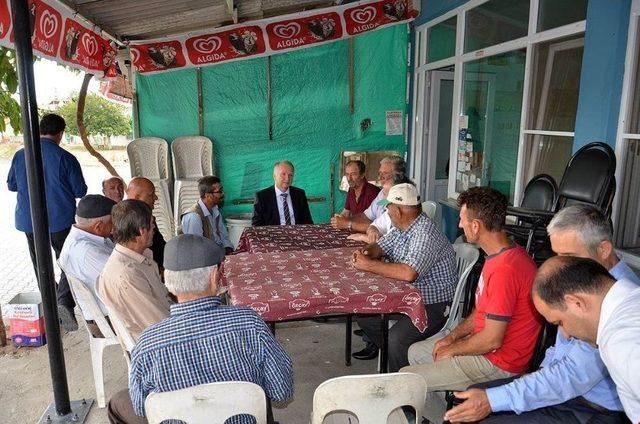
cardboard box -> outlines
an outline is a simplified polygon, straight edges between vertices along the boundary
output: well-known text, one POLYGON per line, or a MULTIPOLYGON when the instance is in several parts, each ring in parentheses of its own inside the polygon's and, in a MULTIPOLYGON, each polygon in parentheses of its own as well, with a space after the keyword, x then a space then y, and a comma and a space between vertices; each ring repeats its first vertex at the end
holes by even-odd
POLYGON ((4 309, 4 317, 8 320, 10 336, 14 345, 19 346, 43 346, 46 342, 44 318, 41 297, 38 292, 32 292, 28 293, 22 293, 15 296, 4 309))

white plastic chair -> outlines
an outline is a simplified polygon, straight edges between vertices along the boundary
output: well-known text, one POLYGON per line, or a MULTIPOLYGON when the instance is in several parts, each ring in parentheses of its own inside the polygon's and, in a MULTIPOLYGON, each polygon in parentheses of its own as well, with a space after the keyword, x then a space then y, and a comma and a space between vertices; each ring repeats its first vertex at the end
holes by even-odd
POLYGON ((169 180, 170 176, 169 169, 169 148, 165 139, 154 137, 143 137, 131 141, 127 146, 127 152, 130 164, 131 172, 131 177, 145 177, 154 180, 169 180))
POLYGON ((99 407, 104 408, 106 404, 105 397, 103 370, 103 352, 105 347, 120 344, 116 335, 104 316, 100 307, 99 302, 95 295, 83 282, 74 277, 70 274, 66 273, 73 294, 76 299, 82 299, 83 302, 75 301, 81 309, 83 321, 89 335, 89 342, 96 395, 96 399, 99 407), (96 337, 92 334, 84 317, 86 311, 98 327, 103 336, 102 338, 96 337), (81 305, 88 309, 87 311, 83 310, 81 305))
POLYGON ((441 331, 433 337, 442 337, 458 325, 461 317, 462 311, 461 305, 469 274, 478 260, 479 256, 479 249, 468 243, 457 243, 452 245, 456 255, 456 265, 459 278, 452 302, 448 318, 441 331))
POLYGON ((348 411, 354 414, 360 424, 386 424, 392 412, 402 406, 408 405, 415 409, 417 417, 422 417, 426 396, 427 387, 425 379, 420 375, 412 373, 393 373, 391 374, 379 374, 337 377, 324 382, 315 390, 311 418, 311 424, 321 424, 330 413, 336 411, 348 411))
POLYGON ((434 220, 437 210, 437 203, 433 201, 426 201, 422 203, 422 211, 430 218, 428 219, 434 220))
POLYGON ((206 423, 211 424, 222 424, 230 417, 240 414, 248 414, 255 417, 257 424, 266 424, 266 399, 263 389, 254 383, 234 381, 230 382, 219 382, 195 386, 175 391, 149 394, 145 401, 145 414, 149 424, 158 424, 168 419, 181 420, 190 424, 206 423))
POLYGON ((174 176, 174 180, 197 179, 202 176, 213 175, 213 149, 211 139, 201 136, 187 136, 185 137, 179 137, 173 140, 171 144, 171 148, 174 176))
POLYGON ((124 355, 128 366, 130 369, 130 355, 135 345, 135 341, 124 323, 115 310, 108 305, 99 295, 99 278, 96 287, 97 298, 104 304, 108 312, 110 322, 119 342, 124 350, 124 355))
POLYGON ((175 225, 173 214, 173 209, 171 204, 169 184, 167 180, 151 180, 154 185, 157 198, 154 204, 153 214, 155 218, 158 228, 166 241, 172 238, 175 234, 175 225))
POLYGON ((175 202, 174 215, 174 220, 176 229, 181 226, 181 215, 183 214, 198 201, 200 197, 198 189, 198 184, 196 180, 176 180, 174 187, 174 198, 175 202))

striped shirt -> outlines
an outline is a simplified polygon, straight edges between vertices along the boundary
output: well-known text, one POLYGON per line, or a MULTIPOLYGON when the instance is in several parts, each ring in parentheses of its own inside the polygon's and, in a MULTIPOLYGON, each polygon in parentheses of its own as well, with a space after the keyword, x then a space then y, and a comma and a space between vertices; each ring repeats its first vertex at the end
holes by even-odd
MULTIPOLYGON (((263 320, 253 311, 247 308, 221 306, 219 297, 206 297, 196 300, 172 305, 170 317, 146 329, 142 334, 132 353, 129 389, 134 410, 137 415, 144 416, 144 402, 149 393, 172 391, 203 384, 224 381, 246 381, 261 385, 267 397, 277 402, 285 401, 293 395, 293 380, 292 363, 289 356, 276 340, 263 320)), ((252 417, 243 415, 228 421, 232 423, 255 423, 252 417)))
POLYGON ((425 305, 451 301, 455 291, 458 279, 456 265, 455 253, 450 243, 426 215, 422 212, 404 232, 397 228, 389 232, 379 240, 378 244, 382 249, 389 260, 394 263, 402 263, 410 266, 418 275, 413 284, 420 292, 425 305))

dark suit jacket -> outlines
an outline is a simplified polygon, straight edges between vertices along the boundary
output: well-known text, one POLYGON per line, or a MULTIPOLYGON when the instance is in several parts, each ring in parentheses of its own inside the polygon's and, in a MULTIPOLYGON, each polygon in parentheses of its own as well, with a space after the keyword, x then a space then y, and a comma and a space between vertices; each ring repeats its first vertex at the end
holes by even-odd
MULTIPOLYGON (((252 221, 252 226, 280 225, 280 218, 276 198, 275 187, 271 186, 256 193, 252 221)), ((291 186, 289 189, 295 222, 297 224, 313 224, 312 218, 310 212, 306 195, 304 190, 291 186)))

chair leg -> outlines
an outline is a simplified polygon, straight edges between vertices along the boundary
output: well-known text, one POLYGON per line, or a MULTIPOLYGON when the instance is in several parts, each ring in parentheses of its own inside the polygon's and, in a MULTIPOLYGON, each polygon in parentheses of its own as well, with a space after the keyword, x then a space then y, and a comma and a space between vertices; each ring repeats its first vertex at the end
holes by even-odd
POLYGON ((345 365, 350 367, 351 363, 351 358, 352 336, 352 315, 347 315, 346 320, 346 324, 345 347, 345 365))
POLYGON ((104 408, 106 405, 103 374, 103 358, 104 344, 101 340, 90 337, 90 347, 92 366, 95 386, 96 394, 96 401, 99 408, 104 408))

